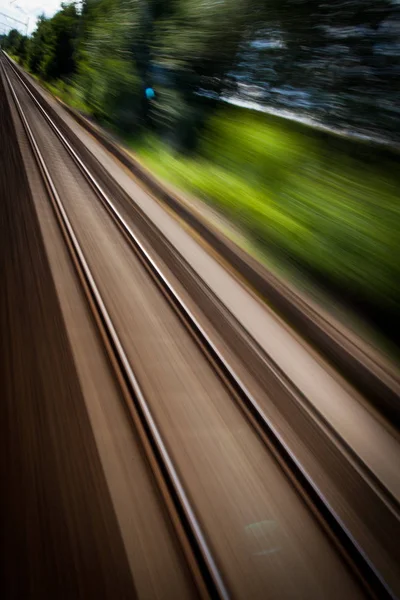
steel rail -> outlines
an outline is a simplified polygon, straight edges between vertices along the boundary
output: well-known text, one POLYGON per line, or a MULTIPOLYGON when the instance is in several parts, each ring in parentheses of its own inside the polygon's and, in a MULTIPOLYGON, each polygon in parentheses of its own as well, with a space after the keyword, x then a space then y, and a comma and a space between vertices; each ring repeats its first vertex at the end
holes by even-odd
POLYGON ((202 349, 208 360, 239 402, 240 407, 266 443, 281 466, 325 530, 350 564, 366 589, 374 598, 395 600, 396 596, 355 539, 314 481, 301 464, 251 393, 220 352, 179 294, 163 273, 156 262, 115 206, 100 184, 86 166, 75 150, 15 69, 8 59, 11 68, 55 133, 67 150, 117 224, 129 241, 142 262, 173 305, 181 319, 185 322, 202 349))
POLYGON ((186 554, 190 544, 190 554, 187 558, 202 597, 224 600, 229 600, 231 596, 220 572, 199 522, 152 414, 144 394, 132 368, 100 293, 57 190, 16 93, 3 64, 4 74, 50 197, 54 211, 88 298, 90 307, 101 330, 101 334, 106 343, 106 348, 118 379, 122 385, 125 398, 128 393, 133 402, 142 427, 141 437, 145 444, 146 453, 151 448, 152 455, 147 458, 153 467, 156 460, 159 472, 155 474, 163 497, 168 489, 167 506, 172 499, 176 513, 171 516, 176 527, 177 519, 181 522, 187 539, 182 541, 183 549, 186 554), (148 439, 143 440, 143 431, 148 439), (193 560, 197 563, 194 569, 193 560))

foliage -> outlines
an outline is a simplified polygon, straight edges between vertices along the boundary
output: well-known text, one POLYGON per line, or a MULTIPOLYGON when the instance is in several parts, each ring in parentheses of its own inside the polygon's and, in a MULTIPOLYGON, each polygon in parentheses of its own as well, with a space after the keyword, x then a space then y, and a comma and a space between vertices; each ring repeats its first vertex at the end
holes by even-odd
POLYGON ((97 117, 111 121, 121 128, 132 127, 138 120, 139 89, 140 85, 136 72, 131 49, 131 40, 136 24, 133 13, 129 8, 129 2, 123 1, 111 3, 109 9, 103 2, 99 2, 92 10, 87 12, 87 20, 93 19, 91 23, 86 26, 86 40, 85 45, 81 52, 81 57, 76 85, 81 90, 83 99, 97 117))
POLYGON ((400 141, 399 113, 400 77, 400 4, 395 0, 379 0, 373 3, 356 0, 333 0, 327 3, 316 0, 284 0, 278 13, 276 23, 267 23, 250 42, 241 48, 241 60, 234 74, 234 78, 242 94, 247 92, 250 98, 254 98, 255 89, 258 102, 309 114, 327 124, 351 129, 363 133, 400 141))
POLYGON ((40 75, 45 81, 72 76, 76 69, 75 50, 80 19, 74 2, 70 4, 61 4, 61 9, 49 20, 43 15, 39 17, 36 29, 30 39, 15 30, 11 31, 6 38, 5 49, 18 57, 21 63, 27 66, 35 74, 40 75))
POLYGON ((400 179, 396 167, 397 154, 387 156, 381 152, 372 152, 370 147, 360 142, 336 139, 330 134, 320 134, 306 126, 294 124, 284 120, 232 107, 216 114, 203 134, 198 157, 183 158, 152 138, 138 150, 145 162, 161 176, 211 203, 241 227, 262 248, 312 275, 358 305, 365 312, 371 311, 384 328, 386 317, 391 324, 400 307, 400 237, 400 208, 397 195, 400 179))
POLYGON ((7 36, 3 36, 2 43, 2 47, 7 51, 12 54, 16 54, 20 44, 23 36, 19 31, 15 29, 11 29, 7 36))
MULTIPOLYGON (((201 130, 222 97, 237 96, 266 104, 308 113, 328 124, 395 139, 399 130, 400 62, 400 7, 396 0, 378 0, 373 4, 357 0, 334 0, 328 3, 320 0, 181 0, 84 0, 79 11, 75 3, 66 4, 50 19, 40 18, 29 45, 29 52, 21 48, 21 61, 27 61, 32 71, 47 80, 78 76, 82 92, 87 92, 86 104, 93 107, 94 112, 133 130, 139 126, 155 128, 179 149, 194 149, 201 130), (147 101, 143 91, 151 85, 157 91, 155 101, 147 101)), ((9 49, 18 54, 19 33, 13 30, 7 38, 9 49)))
POLYGON ((399 182, 393 154, 374 151, 370 145, 353 141, 257 113, 229 107, 225 100, 252 101, 260 107, 284 108, 307 114, 328 126, 393 142, 400 142, 400 6, 397 0, 377 0, 373 3, 358 0, 102 0, 83 0, 78 10, 76 3, 64 4, 51 19, 41 16, 29 40, 14 30, 3 39, 3 45, 64 100, 138 140, 151 135, 152 143, 141 152, 152 167, 220 208, 271 253, 278 255, 366 306, 386 315, 400 314, 399 230, 400 222, 396 191, 399 182), (144 95, 147 86, 155 89, 155 98, 150 100, 144 95))

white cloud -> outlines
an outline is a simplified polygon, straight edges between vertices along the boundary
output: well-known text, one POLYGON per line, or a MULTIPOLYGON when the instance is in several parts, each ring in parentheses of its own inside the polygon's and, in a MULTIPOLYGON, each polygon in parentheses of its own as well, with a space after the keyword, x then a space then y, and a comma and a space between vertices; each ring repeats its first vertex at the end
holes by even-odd
POLYGON ((0 0, 0 33, 7 32, 14 27, 25 34, 28 26, 29 35, 35 29, 37 17, 44 13, 47 17, 51 17, 57 10, 60 6, 62 0, 15 0, 10 3, 10 0, 0 0))

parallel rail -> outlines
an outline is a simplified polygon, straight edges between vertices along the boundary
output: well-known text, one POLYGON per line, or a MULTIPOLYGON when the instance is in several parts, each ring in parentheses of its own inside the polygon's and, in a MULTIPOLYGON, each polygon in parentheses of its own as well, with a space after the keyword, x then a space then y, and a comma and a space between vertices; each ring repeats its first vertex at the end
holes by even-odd
POLYGON ((187 495, 157 426, 139 383, 131 367, 121 342, 96 284, 72 226, 27 119, 6 71, 3 65, 3 71, 48 192, 55 214, 88 300, 89 305, 104 341, 106 350, 143 443, 149 461, 173 522, 201 596, 205 598, 228 600, 231 596, 227 589, 187 495))
POLYGON ((303 300, 295 292, 208 223, 190 209, 155 177, 110 137, 105 134, 78 112, 63 103, 64 109, 85 129, 94 137, 113 155, 152 193, 193 229, 225 261, 232 266, 237 275, 247 283, 257 294, 266 299, 269 304, 306 339, 340 372, 396 427, 400 427, 400 380, 398 374, 392 372, 389 366, 377 361, 371 354, 363 349, 361 344, 347 335, 335 322, 328 319, 318 310, 303 300))
MULTIPOLYGON (((105 191, 15 68, 7 58, 8 64, 39 110, 64 146, 120 229, 147 270, 168 299, 199 345, 208 360, 276 459, 290 480, 353 570, 368 593, 377 599, 396 597, 329 503, 322 492, 303 467, 240 378, 228 363, 165 275, 117 209, 105 191)), ((229 598, 230 594, 208 544, 154 420, 149 407, 105 306, 72 227, 11 82, 3 65, 4 73, 48 190, 59 223, 103 337, 106 347, 148 454, 149 461, 154 466, 161 490, 168 493, 168 504, 173 504, 173 522, 179 521, 177 527, 179 535, 184 536, 183 545, 194 576, 203 595, 215 598, 229 598)))

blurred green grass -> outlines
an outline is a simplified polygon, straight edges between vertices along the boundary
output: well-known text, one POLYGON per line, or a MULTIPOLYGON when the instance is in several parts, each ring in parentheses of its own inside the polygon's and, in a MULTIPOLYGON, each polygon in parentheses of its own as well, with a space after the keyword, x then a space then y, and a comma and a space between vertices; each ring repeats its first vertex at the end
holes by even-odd
MULTIPOLYGON (((189 155, 178 153, 154 135, 125 136, 124 140, 151 170, 177 187, 201 198, 218 210, 241 229, 262 256, 269 255, 279 262, 306 274, 342 299, 359 308, 393 338, 392 320, 400 318, 400 209, 398 198, 400 179, 397 154, 364 142, 344 138, 286 119, 231 106, 224 106, 210 118, 201 134, 196 152, 189 155)), ((86 114, 94 114, 85 103, 81 87, 59 80, 44 84, 49 91, 74 108, 86 114)), ((121 131, 112 127, 115 133, 121 135, 121 131)), ((106 114, 105 126, 110 127, 106 114)))
POLYGON ((46 82, 36 77, 35 78, 47 89, 55 96, 60 99, 66 104, 82 113, 91 114, 91 110, 87 105, 84 100, 82 92, 79 88, 61 79, 50 82, 46 82))
POLYGON ((270 252, 308 273, 360 305, 392 316, 400 312, 400 208, 398 200, 399 179, 398 158, 394 153, 372 147, 369 143, 344 139, 283 119, 232 107, 219 112, 208 123, 196 154, 186 157, 174 152, 155 137, 128 141, 149 168, 178 187, 204 199, 242 228, 263 251, 270 252))

